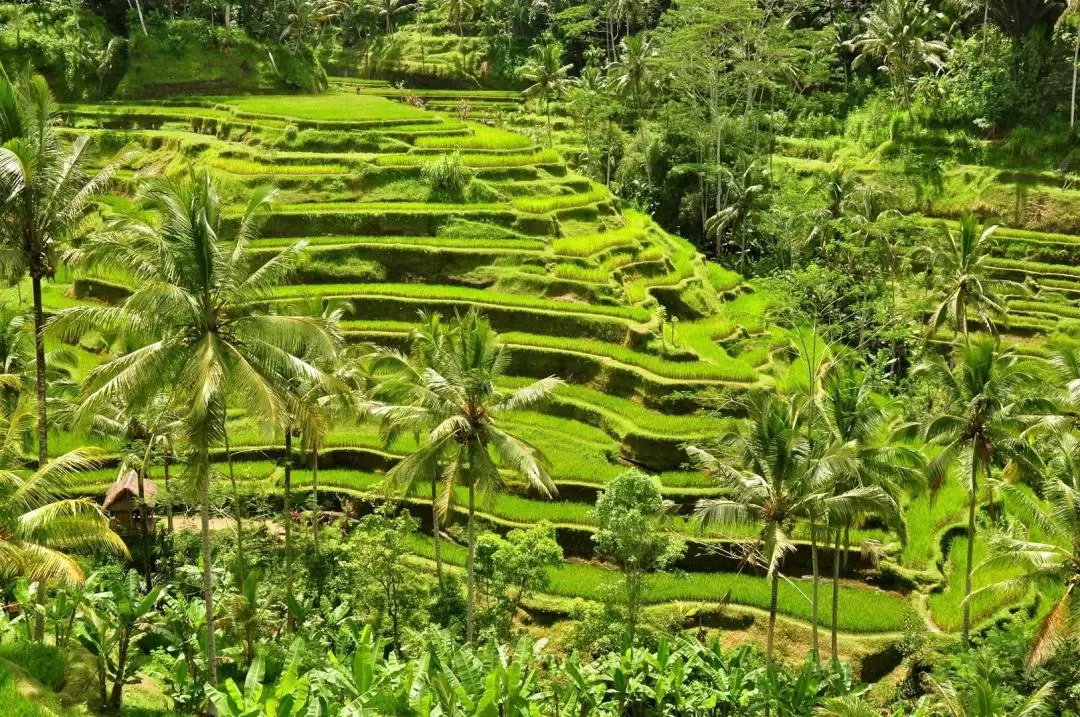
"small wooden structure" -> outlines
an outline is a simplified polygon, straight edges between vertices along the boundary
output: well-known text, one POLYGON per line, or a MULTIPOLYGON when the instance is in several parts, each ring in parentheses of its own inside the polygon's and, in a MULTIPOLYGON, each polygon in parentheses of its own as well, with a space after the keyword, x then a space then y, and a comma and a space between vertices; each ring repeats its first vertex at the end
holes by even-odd
POLYGON ((155 531, 155 520, 153 512, 158 487, 151 481, 145 480, 143 484, 145 506, 140 505, 138 486, 138 471, 121 469, 117 479, 107 492, 102 507, 110 519, 111 526, 117 533, 138 533, 143 509, 148 511, 148 529, 151 534, 155 531))

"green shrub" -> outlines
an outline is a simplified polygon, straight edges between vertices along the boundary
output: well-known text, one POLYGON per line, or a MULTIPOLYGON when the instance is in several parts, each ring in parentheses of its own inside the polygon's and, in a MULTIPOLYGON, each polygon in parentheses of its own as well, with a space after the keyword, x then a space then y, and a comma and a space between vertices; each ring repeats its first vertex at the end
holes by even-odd
POLYGON ((434 191, 451 195, 460 195, 469 184, 472 178, 471 172, 463 164, 460 152, 442 154, 438 160, 424 165, 421 170, 421 174, 424 180, 434 191))

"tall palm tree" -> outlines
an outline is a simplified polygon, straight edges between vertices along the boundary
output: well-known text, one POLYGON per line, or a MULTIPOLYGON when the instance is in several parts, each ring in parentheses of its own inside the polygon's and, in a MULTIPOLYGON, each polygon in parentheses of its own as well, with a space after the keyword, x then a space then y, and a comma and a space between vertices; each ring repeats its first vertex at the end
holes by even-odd
POLYGON ((420 448, 404 458, 386 475, 390 485, 407 486, 430 482, 433 475, 441 475, 440 511, 446 516, 456 486, 468 488, 467 639, 473 641, 475 634, 475 524, 476 494, 489 499, 504 486, 502 469, 525 479, 532 490, 548 498, 558 493, 548 472, 546 460, 537 448, 503 428, 501 418, 511 411, 527 409, 547 399, 561 381, 552 376, 507 393, 496 385, 509 365, 510 353, 489 324, 475 309, 454 318, 431 357, 431 364, 414 377, 407 401, 395 405, 374 404, 371 411, 385 421, 389 433, 408 432, 427 434, 420 448))
POLYGON ((372 0, 368 6, 369 10, 385 20, 385 29, 387 35, 392 35, 397 17, 413 9, 415 5, 406 3, 405 0, 372 0))
POLYGON ((92 411, 102 404, 123 399, 134 405, 144 405, 163 390, 172 392, 182 411, 191 448, 187 474, 201 507, 203 588, 207 622, 207 656, 211 684, 217 684, 210 523, 211 447, 224 436, 226 405, 239 407, 268 428, 281 424, 284 406, 281 387, 299 379, 318 380, 322 372, 300 356, 333 354, 337 340, 321 318, 264 313, 258 308, 293 269, 305 245, 300 241, 263 262, 249 248, 269 212, 272 191, 255 191, 235 223, 233 232, 225 220, 225 206, 209 173, 201 172, 147 183, 141 202, 158 220, 134 218, 122 223, 123 239, 92 239, 75 256, 83 266, 111 268, 131 278, 134 289, 119 307, 75 307, 57 314, 51 325, 59 337, 70 340, 99 327, 123 332, 141 342, 136 348, 94 369, 86 378, 82 411, 92 411))
POLYGON ((750 253, 750 220, 760 205, 761 195, 768 189, 769 173, 760 169, 752 161, 740 170, 722 167, 718 169, 716 211, 705 223, 706 235, 714 238, 716 254, 720 257, 729 245, 738 252, 740 264, 745 267, 750 253))
POLYGON ((463 47, 463 23, 466 18, 471 15, 474 9, 474 0, 438 0, 441 11, 446 15, 447 19, 455 29, 458 39, 458 46, 459 54, 464 54, 463 47))
POLYGON ((911 85, 920 69, 927 66, 936 71, 942 70, 949 51, 946 43, 936 37, 938 18, 922 0, 882 0, 873 4, 869 13, 862 18, 863 32, 854 40, 854 46, 859 53, 854 62, 856 68, 870 60, 881 59, 880 69, 888 73, 905 107, 911 104, 911 85))
MULTIPOLYGON (((449 327, 440 314, 421 312, 419 316, 419 327, 412 331, 409 354, 385 348, 377 348, 370 357, 370 371, 374 384, 371 391, 372 397, 389 405, 406 404, 414 397, 415 387, 422 384, 426 370, 437 368, 436 355, 447 341, 446 335, 449 327)), ((440 588, 444 586, 441 547, 440 508, 438 497, 438 488, 442 474, 442 469, 434 465, 432 470, 426 477, 417 472, 400 476, 396 488, 405 493, 420 491, 422 481, 430 488, 434 549, 437 577, 440 588)), ((387 443, 393 443, 398 427, 384 421, 383 427, 387 432, 384 438, 387 443)))
POLYGON ((1020 574, 975 591, 972 595, 1051 587, 1063 588, 1062 594, 1046 615, 1035 635, 1027 660, 1030 667, 1041 665, 1062 645, 1080 639, 1080 438, 1072 430, 1056 433, 1052 441, 1052 454, 1047 457, 1045 475, 1040 492, 1042 500, 1034 499, 1029 492, 1016 485, 1006 485, 1001 490, 1018 514, 1038 532, 1038 540, 1028 536, 1018 537, 1005 533, 994 535, 989 541, 990 555, 975 568, 976 572, 996 568, 1009 568, 1020 574))
POLYGON ((1032 471, 1039 460, 1029 443, 1020 436, 1035 415, 1051 413, 1056 409, 1049 400, 1031 395, 1031 390, 1038 382, 1038 374, 1022 362, 1012 347, 1001 348, 993 341, 986 340, 962 347, 951 370, 941 357, 933 357, 915 370, 926 378, 929 385, 939 387, 941 404, 939 412, 929 417, 923 429, 924 438, 941 446, 940 452, 927 465, 928 486, 935 494, 947 478, 952 467, 958 464, 968 495, 968 534, 962 627, 962 636, 965 643, 969 643, 972 562, 976 531, 976 510, 980 500, 980 472, 985 478, 989 489, 992 485, 992 467, 995 462, 1011 461, 1021 470, 1032 471))
POLYGON ((986 263, 993 251, 996 225, 988 226, 979 231, 979 219, 969 212, 961 217, 957 232, 944 226, 936 246, 919 250, 917 254, 927 256, 933 267, 938 288, 939 302, 929 319, 928 335, 932 335, 947 322, 952 322, 956 332, 968 339, 968 310, 974 310, 983 326, 995 336, 997 331, 994 319, 1008 313, 1007 304, 998 292, 1007 288, 1020 292, 1024 291, 1023 286, 1015 282, 991 278, 986 263))
POLYGON ((803 426, 805 403, 779 394, 760 392, 744 400, 750 423, 744 432, 731 433, 721 438, 718 456, 694 446, 687 449, 695 463, 724 489, 725 497, 698 500, 695 513, 704 526, 760 525, 755 561, 765 568, 771 591, 766 648, 767 665, 771 669, 780 572, 784 556, 796 547, 790 535, 798 521, 821 515, 832 516, 838 521, 850 520, 859 512, 873 508, 888 499, 879 487, 856 487, 836 495, 825 495, 823 489, 847 460, 842 455, 814 454, 803 426), (730 455, 743 467, 738 470, 725 461, 730 455))
POLYGON ((524 96, 531 98, 539 98, 544 108, 548 132, 548 145, 552 145, 551 103, 565 94, 569 86, 568 74, 573 64, 562 65, 563 48, 560 43, 553 41, 536 43, 531 47, 529 56, 521 71, 521 76, 532 84, 523 91, 524 96))
MULTIPOLYGON (((900 508, 903 492, 917 490, 922 484, 926 461, 920 452, 895 440, 891 428, 894 415, 892 407, 877 394, 868 372, 860 372, 850 359, 833 362, 828 368, 823 379, 820 401, 826 440, 833 444, 837 451, 847 452, 850 460, 827 489, 835 496, 857 487, 877 487, 883 492, 881 499, 871 512, 881 518, 903 538, 905 531, 900 508)), ((851 525, 835 517, 829 521, 834 539, 832 589, 831 654, 833 661, 838 660, 838 605, 841 556, 841 534, 846 535, 851 525)))
POLYGON ((91 176, 88 172, 90 137, 80 135, 66 152, 57 135, 55 125, 58 108, 43 77, 26 72, 13 79, 0 68, 0 237, 0 280, 16 283, 29 275, 32 287, 38 424, 37 429, 39 466, 48 463, 48 436, 46 374, 47 366, 44 333, 45 320, 42 296, 42 280, 53 276, 58 264, 58 254, 64 245, 84 235, 90 226, 89 218, 95 207, 94 200, 106 190, 118 165, 110 164, 91 176))

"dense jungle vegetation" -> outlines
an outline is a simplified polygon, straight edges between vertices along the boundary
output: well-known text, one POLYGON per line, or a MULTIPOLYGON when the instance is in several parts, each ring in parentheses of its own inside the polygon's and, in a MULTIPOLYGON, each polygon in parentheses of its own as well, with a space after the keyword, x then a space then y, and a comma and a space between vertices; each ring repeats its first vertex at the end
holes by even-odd
POLYGON ((1080 3, 1066 0, 95 0, 0 2, 0 709, 0 716, 107 715, 357 716, 1080 715, 1080 202, 1077 131, 1080 3))

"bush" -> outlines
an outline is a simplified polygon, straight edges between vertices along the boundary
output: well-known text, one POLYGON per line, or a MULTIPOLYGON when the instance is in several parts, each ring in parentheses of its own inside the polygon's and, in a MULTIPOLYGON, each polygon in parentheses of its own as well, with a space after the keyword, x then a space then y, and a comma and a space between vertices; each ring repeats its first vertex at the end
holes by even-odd
POLYGON ((471 181, 472 175, 469 169, 464 165, 460 152, 455 152, 442 155, 438 160, 424 165, 421 170, 422 177, 434 191, 451 195, 459 195, 464 191, 471 181))

